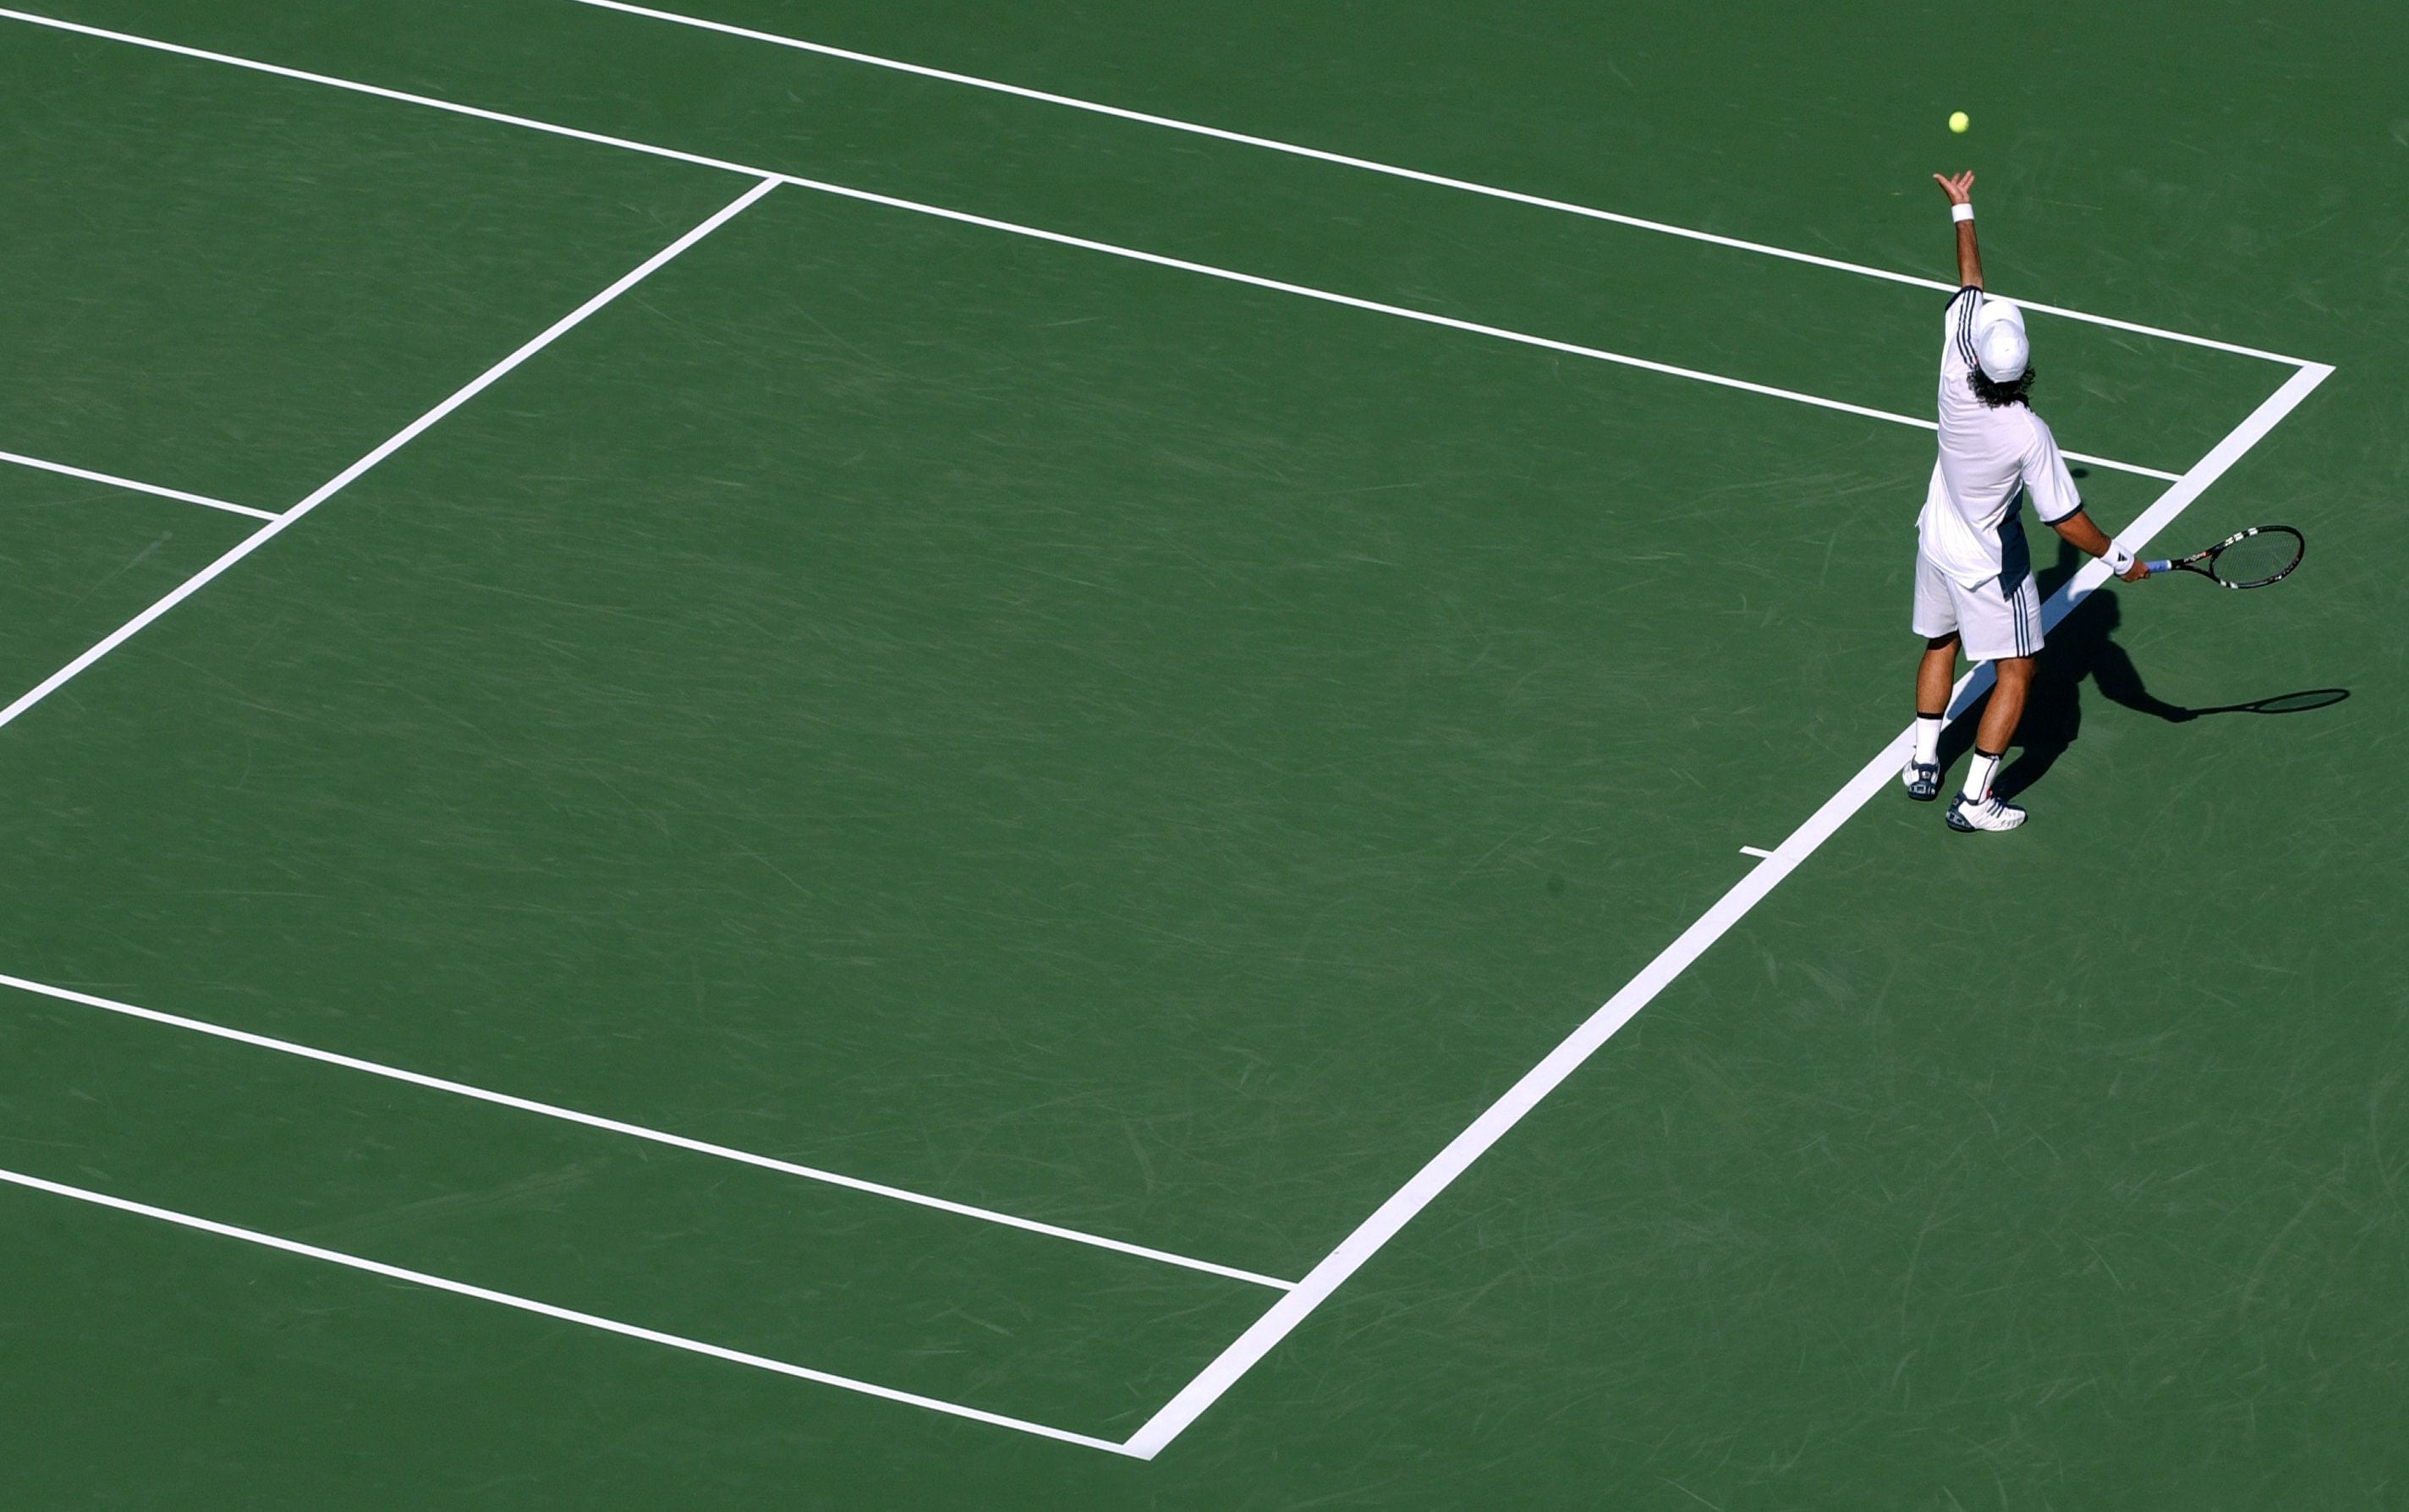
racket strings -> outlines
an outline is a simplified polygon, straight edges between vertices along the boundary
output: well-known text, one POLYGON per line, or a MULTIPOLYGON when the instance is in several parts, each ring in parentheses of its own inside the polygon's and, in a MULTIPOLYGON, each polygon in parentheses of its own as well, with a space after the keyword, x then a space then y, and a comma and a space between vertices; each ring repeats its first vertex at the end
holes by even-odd
POLYGON ((2288 573, 2301 558, 2302 543, 2299 536, 2286 529, 2270 529, 2252 534, 2219 549, 2208 564, 2217 580, 2239 587, 2268 583, 2288 573))

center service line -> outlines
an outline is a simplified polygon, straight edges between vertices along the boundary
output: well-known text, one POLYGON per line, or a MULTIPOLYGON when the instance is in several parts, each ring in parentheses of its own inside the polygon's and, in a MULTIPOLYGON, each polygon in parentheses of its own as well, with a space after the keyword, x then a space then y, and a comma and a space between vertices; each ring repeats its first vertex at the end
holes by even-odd
MULTIPOLYGON (((1127 1442, 1130 1451, 1150 1460, 1204 1412, 1421 1211, 1821 846, 1858 810, 1891 785, 1913 739, 1912 726, 1900 731, 1774 851, 1426 1164, 1127 1442)), ((2330 367, 2308 365, 2296 373, 2117 538, 2137 551, 2180 514, 2333 372, 2330 367)), ((2044 625, 2054 626, 2107 578, 2103 563, 2087 563, 2043 607, 2044 625)), ((1959 683, 1949 712, 1957 718, 1990 686, 1990 666, 1983 663, 1959 683)))

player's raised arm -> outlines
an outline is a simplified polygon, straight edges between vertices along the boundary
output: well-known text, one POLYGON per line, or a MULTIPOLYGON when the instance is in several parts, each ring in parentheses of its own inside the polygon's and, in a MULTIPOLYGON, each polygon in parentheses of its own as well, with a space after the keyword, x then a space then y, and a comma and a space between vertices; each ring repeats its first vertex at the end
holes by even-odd
POLYGON ((1949 199, 1955 223, 1957 268, 1959 286, 1983 287, 1983 278, 1970 202, 1970 190, 1975 176, 1969 169, 1952 178, 1935 173, 1934 178, 1949 199))

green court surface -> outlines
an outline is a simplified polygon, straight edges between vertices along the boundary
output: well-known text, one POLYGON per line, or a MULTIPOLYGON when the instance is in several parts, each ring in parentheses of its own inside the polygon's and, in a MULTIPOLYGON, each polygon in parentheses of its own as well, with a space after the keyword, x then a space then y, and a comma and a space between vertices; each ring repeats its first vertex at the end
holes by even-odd
POLYGON ((2409 1020, 2401 591, 2409 34, 2379 5, 1804 13, 1794 7, 891 6, 700 0, 682 19, 590 0, 62 1, 0 17, 0 75, 18 130, 0 174, 0 1507, 2381 1507, 2409 1500, 2409 1020), (2033 303, 2038 393, 2099 521, 2178 552, 2264 520, 2306 531, 2306 565, 2270 593, 2074 578, 2007 785, 2034 816, 2010 837, 1956 838, 1891 781, 1916 643, 1905 622, 1951 238, 1931 170, 1971 166, 1992 288, 2033 303))

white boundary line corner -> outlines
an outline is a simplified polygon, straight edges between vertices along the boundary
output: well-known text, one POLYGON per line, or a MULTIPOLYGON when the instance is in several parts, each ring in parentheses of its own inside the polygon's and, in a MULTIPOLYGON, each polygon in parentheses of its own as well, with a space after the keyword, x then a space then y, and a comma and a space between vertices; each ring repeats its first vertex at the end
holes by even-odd
MULTIPOLYGON (((1131 1437, 1129 1449, 1150 1460, 1180 1434, 1416 1217, 1876 796, 1887 790, 1914 736, 1910 726, 1887 742, 1864 767, 1618 992, 1434 1157, 1241 1336, 1131 1437)), ((2333 370, 2324 365, 2306 364, 2117 538, 2128 549, 2145 546, 2313 392, 2333 370)), ((2103 564, 2087 564, 2043 606, 2044 626, 2054 626, 2107 578, 2103 564)), ((1962 679, 1950 705, 1953 718, 1961 714, 1990 684, 1987 663, 1962 679)))
POLYGON ((1278 1290, 1291 1289, 1295 1282, 872 1181, 299 1044, 0 972, 1 987, 328 1065, 431 1090, 940 1212, 1278 1290))
POLYGON ((700 1341, 186 1214, 2 1168, 2 1183, 255 1246, 690 1353, 1124 1457, 1132 1452, 1123 1444, 700 1341))

